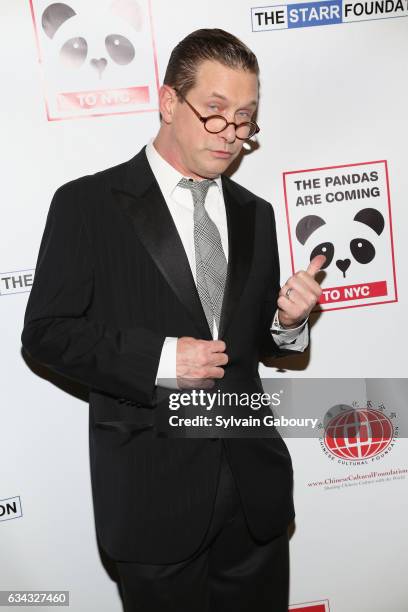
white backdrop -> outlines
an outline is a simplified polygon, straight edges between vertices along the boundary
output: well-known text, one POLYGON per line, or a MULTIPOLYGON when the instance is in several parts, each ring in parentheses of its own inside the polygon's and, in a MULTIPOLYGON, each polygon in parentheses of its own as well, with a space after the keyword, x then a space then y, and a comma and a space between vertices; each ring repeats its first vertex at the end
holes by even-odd
MULTIPOLYGON (((406 167, 408 68, 408 4, 389 0, 383 14, 369 15, 373 2, 315 2, 315 13, 294 2, 291 9, 255 8, 249 0, 210 1, 193 7, 188 1, 140 0, 140 11, 129 10, 127 17, 104 15, 109 3, 104 0, 74 0, 66 2, 78 13, 50 38, 41 27, 41 12, 51 3, 42 1, 0 0, 2 174, 0 280, 2 387, 0 449, 0 589, 69 589, 72 611, 121 611, 117 588, 101 562, 94 530, 88 459, 88 412, 86 403, 47 381, 45 372, 27 363, 20 351, 23 317, 49 204, 56 188, 67 181, 129 159, 156 133, 159 123, 157 108, 157 80, 161 83, 171 49, 188 32, 203 27, 221 27, 236 34, 256 52, 261 69, 258 149, 246 155, 233 178, 272 203, 276 214, 283 282, 293 271, 288 226, 290 219, 292 248, 300 259, 310 253, 296 242, 294 222, 309 213, 328 217, 322 240, 342 243, 327 271, 326 287, 387 281, 387 296, 337 303, 338 308, 313 316, 312 343, 309 355, 280 360, 280 368, 260 366, 264 377, 305 378, 406 378, 408 280, 405 272, 408 182, 406 167), (367 227, 364 236, 351 234, 357 207, 379 207, 379 199, 373 197, 349 204, 310 204, 300 211, 288 190, 286 211, 284 181, 298 177, 306 180, 325 175, 316 169, 341 166, 330 174, 363 173, 362 165, 386 159, 389 176, 389 193, 384 175, 379 184, 385 228, 380 234, 367 227), (102 44, 111 27, 132 39, 136 51, 135 60, 121 70, 111 59, 101 77, 86 62, 76 71, 58 62, 58 51, 67 39, 86 31, 90 57, 101 58, 105 51, 102 44), (362 268, 345 249, 351 238, 365 238, 375 244, 376 257, 362 268), (329 14, 342 23, 328 24, 320 8, 329 5, 340 7, 329 14), (334 261, 351 259, 347 281, 334 261), (360 22, 345 23, 354 10, 360 22), (312 20, 297 28, 300 17, 312 20), (285 22, 274 30, 272 20, 285 22)), ((342 463, 325 451, 318 439, 288 440, 295 469, 296 528, 291 539, 291 606, 332 612, 405 612, 408 608, 408 589, 404 575, 408 562, 406 439, 401 434, 387 454, 374 456, 369 464, 342 463), (331 480, 355 476, 356 486, 329 486, 331 480)), ((369 389, 375 408, 388 414, 406 409, 403 388, 384 381, 369 389)), ((365 401, 359 390, 339 384, 333 387, 333 405, 365 401)), ((307 193, 324 193, 319 187, 307 193)))

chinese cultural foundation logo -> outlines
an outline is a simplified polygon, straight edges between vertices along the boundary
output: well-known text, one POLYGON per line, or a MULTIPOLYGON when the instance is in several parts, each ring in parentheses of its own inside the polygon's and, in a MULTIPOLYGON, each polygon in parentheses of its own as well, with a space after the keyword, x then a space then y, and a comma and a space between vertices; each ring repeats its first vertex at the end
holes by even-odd
POLYGON ((385 408, 383 404, 375 410, 369 401, 367 407, 358 409, 348 406, 336 406, 327 413, 324 434, 320 441, 323 451, 332 459, 337 458, 339 463, 352 464, 368 463, 368 460, 374 461, 382 458, 392 450, 398 433, 398 427, 393 425, 392 421, 397 415, 392 412, 389 417, 385 413, 385 408))

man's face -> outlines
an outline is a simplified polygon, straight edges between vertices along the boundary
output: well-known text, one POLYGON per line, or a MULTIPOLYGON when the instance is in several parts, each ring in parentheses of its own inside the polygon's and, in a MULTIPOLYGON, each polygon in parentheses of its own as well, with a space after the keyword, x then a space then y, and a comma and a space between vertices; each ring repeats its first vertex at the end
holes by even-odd
MULTIPOLYGON (((187 176, 213 178, 224 172, 240 152, 244 141, 237 139, 234 126, 229 126, 219 134, 212 134, 206 131, 203 124, 185 102, 178 99, 175 103, 172 121, 170 125, 172 141, 172 164, 187 176)), ((196 85, 186 93, 185 98, 202 116, 221 115, 229 121, 237 123, 251 120, 256 109, 258 98, 258 80, 256 74, 240 69, 232 69, 214 61, 205 60, 199 64, 196 75, 196 85)))

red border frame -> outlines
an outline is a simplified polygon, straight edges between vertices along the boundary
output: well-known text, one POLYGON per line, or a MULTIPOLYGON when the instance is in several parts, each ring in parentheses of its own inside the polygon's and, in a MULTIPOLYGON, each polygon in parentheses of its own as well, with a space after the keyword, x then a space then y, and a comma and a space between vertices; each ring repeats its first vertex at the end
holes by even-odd
POLYGON ((295 272, 293 250, 291 235, 287 194, 286 185, 286 175, 324 170, 328 169, 345 168, 365 165, 370 164, 384 164, 385 170, 387 192, 388 208, 390 227, 391 257, 392 259, 393 275, 395 295, 395 299, 391 300, 344 306, 339 306, 332 308, 316 308, 311 312, 323 312, 355 308, 359 308, 369 306, 394 303, 398 302, 398 294, 396 274, 392 222, 390 191, 388 165, 387 160, 377 160, 373 161, 359 162, 357 163, 336 165, 282 172, 285 204, 288 233, 292 271, 293 275, 295 272))
MULTIPOLYGON (((47 122, 57 121, 87 119, 95 117, 99 117, 134 114, 153 112, 158 112, 159 108, 144 109, 119 112, 95 113, 85 115, 60 117, 51 117, 47 100, 46 89, 43 70, 41 68, 40 75, 42 83, 43 97, 45 105, 47 122)), ((157 49, 154 32, 153 23, 153 15, 152 11, 151 0, 147 0, 150 29, 152 44, 154 64, 155 78, 157 93, 159 95, 159 77, 158 72, 157 49)), ((38 63, 42 64, 41 50, 39 41, 37 24, 34 13, 33 0, 29 0, 30 9, 34 30, 37 51, 38 63)))

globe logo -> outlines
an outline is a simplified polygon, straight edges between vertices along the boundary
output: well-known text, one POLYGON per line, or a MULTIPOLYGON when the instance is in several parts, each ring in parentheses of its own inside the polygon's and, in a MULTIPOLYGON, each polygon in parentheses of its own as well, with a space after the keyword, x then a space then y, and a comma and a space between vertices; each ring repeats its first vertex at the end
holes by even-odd
POLYGON ((391 442, 394 432, 393 426, 389 418, 381 412, 377 410, 365 408, 356 410, 352 409, 342 412, 333 417, 326 425, 324 441, 327 450, 337 457, 352 461, 356 461, 373 457, 385 450, 391 442))

